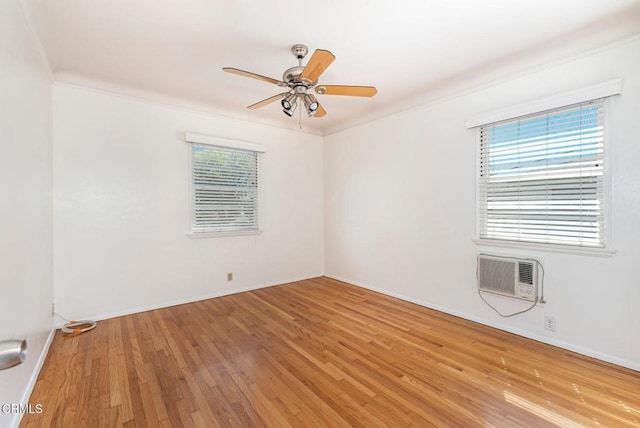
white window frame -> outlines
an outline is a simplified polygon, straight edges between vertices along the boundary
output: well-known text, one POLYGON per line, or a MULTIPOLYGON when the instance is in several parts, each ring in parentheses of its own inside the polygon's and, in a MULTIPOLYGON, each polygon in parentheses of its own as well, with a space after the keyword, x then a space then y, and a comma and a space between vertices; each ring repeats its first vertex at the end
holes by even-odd
POLYGON ((605 257, 610 257, 617 252, 613 247, 613 226, 612 203, 614 190, 611 163, 613 149, 612 128, 613 121, 610 96, 622 94, 623 79, 616 79, 595 85, 540 100, 522 104, 505 109, 485 114, 478 118, 465 122, 466 129, 475 129, 476 157, 475 161, 476 177, 476 207, 475 211, 476 225, 476 230, 474 242, 478 247, 495 247, 504 248, 547 251, 552 252, 605 257), (480 221, 479 217, 481 204, 480 195, 480 129, 483 125, 532 114, 540 113, 558 108, 589 101, 598 98, 606 98, 603 108, 604 112, 604 135, 605 145, 603 157, 603 184, 605 193, 604 198, 605 207, 604 212, 605 231, 603 248, 592 248, 567 245, 537 243, 480 238, 480 221))
POLYGON ((237 140, 228 139, 200 134, 187 132, 184 137, 184 140, 188 145, 189 150, 187 155, 188 169, 188 222, 186 235, 190 238, 194 239, 235 236, 259 235, 263 232, 260 228, 260 220, 261 172, 261 166, 260 155, 266 152, 266 148, 261 144, 237 140), (213 148, 230 149, 238 149, 256 152, 258 156, 258 162, 257 166, 258 172, 257 204, 258 212, 258 228, 251 230, 239 230, 219 232, 194 232, 192 228, 193 224, 193 194, 194 190, 193 185, 192 153, 194 144, 200 146, 205 145, 213 148))

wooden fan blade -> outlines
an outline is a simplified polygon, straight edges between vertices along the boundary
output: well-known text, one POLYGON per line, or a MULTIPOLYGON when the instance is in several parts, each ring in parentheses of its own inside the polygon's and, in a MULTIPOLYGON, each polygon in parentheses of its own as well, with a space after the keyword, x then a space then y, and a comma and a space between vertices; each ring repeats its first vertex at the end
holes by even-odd
POLYGON ((241 76, 247 77, 259 80, 278 85, 279 86, 287 87, 288 85, 284 82, 271 78, 257 74, 242 70, 230 67, 223 67, 223 71, 241 76))
POLYGON ((326 111, 321 104, 318 104, 318 107, 316 112, 314 116, 312 117, 316 118, 319 118, 324 116, 328 113, 326 111))
POLYGON ((316 49, 309 61, 305 67, 300 77, 304 79, 308 79, 310 82, 316 82, 318 78, 328 67, 335 59, 335 56, 330 52, 326 50, 316 49))
POLYGON ((247 107, 249 109, 257 109, 283 98, 287 95, 286 91, 285 93, 278 94, 258 102, 247 107))
POLYGON ((334 95, 356 96, 365 97, 372 97, 377 94, 377 89, 372 86, 357 86, 335 85, 323 85, 315 87, 315 92, 319 94, 334 95))

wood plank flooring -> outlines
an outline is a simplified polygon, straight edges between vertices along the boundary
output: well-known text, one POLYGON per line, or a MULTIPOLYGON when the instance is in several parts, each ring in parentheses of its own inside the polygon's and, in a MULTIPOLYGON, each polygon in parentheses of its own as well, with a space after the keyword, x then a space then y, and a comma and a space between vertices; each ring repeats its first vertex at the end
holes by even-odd
POLYGON ((494 426, 498 427, 581 426, 640 426, 640 373, 619 367, 326 278, 320 278, 102 321, 95 330, 78 336, 68 336, 58 332, 29 402, 42 404, 44 413, 24 415, 21 427, 303 427, 494 426))

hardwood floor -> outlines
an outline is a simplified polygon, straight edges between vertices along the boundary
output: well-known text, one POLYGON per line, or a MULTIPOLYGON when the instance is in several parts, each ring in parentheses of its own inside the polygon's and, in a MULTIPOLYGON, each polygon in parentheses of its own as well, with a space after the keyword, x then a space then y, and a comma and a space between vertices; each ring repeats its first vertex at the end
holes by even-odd
POLYGON ((78 336, 66 336, 58 331, 29 403, 42 403, 44 413, 24 415, 21 427, 211 427, 215 426, 258 427, 294 427, 499 426, 510 427, 567 426, 640 426, 640 373, 619 367, 326 278, 320 278, 102 321, 95 330, 78 336))

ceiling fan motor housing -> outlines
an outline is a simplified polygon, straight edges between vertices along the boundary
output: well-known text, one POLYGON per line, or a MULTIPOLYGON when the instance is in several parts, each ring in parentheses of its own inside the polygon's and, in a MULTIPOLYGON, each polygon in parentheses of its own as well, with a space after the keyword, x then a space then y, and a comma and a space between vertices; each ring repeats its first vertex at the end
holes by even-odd
POLYGON ((298 66, 292 67, 286 70, 283 74, 283 81, 293 87, 297 85, 305 85, 307 88, 312 87, 317 83, 317 79, 313 82, 308 79, 299 77, 303 74, 305 68, 302 64, 302 60, 308 54, 308 47, 303 44, 294 44, 291 49, 292 54, 297 58, 299 63, 298 66))
POLYGON ((318 82, 316 81, 311 81, 305 78, 302 78, 301 75, 306 67, 303 66, 297 66, 287 69, 283 74, 283 81, 291 86, 302 85, 306 86, 307 88, 312 87, 318 82))

